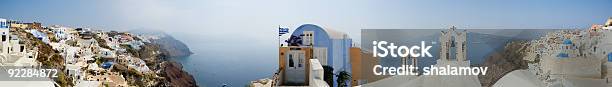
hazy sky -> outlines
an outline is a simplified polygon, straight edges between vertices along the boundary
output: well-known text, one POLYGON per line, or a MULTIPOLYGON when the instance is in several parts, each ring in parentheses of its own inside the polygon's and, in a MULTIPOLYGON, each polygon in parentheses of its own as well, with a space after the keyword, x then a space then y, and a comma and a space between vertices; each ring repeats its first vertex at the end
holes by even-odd
MULTIPOLYGON (((449 0, 427 0, 423 1, 403 0, 270 0, 194 0, 190 1, 174 0, 148 0, 144 1, 128 0, 42 0, 15 0, 13 1, 2 1, 3 10, 0 14, 0 18, 19 20, 27 22, 35 21, 42 22, 46 25, 56 24, 74 27, 90 27, 96 29, 125 30, 136 29, 153 29, 166 31, 191 46, 204 45, 202 49, 194 48, 194 50, 202 52, 225 51, 219 53, 234 52, 228 48, 240 48, 259 47, 266 50, 276 50, 277 43, 277 26, 288 27, 293 30, 301 24, 310 23, 348 33, 353 38, 354 42, 358 42, 360 37, 360 29, 401 28, 447 28, 454 25, 460 28, 585 28, 593 24, 602 24, 608 17, 612 17, 612 0, 592 0, 588 1, 576 0, 469 0, 465 1, 449 0)), ((258 49, 245 50, 254 53, 245 55, 273 56, 276 52, 257 51, 258 49)))
POLYGON ((401 0, 275 0, 271 1, 253 0, 218 0, 214 1, 200 0, 187 1, 169 0, 148 0, 144 1, 128 0, 100 0, 96 1, 50 0, 17 0, 13 1, 3 1, 2 8, 6 8, 0 14, 1 18, 17 20, 28 22, 35 21, 42 22, 46 25, 56 24, 77 27, 91 27, 95 29, 127 30, 134 29, 153 29, 166 31, 191 46, 205 45, 203 51, 232 51, 226 48, 262 47, 273 52, 257 51, 261 49, 245 50, 245 52, 256 51, 255 55, 265 56, 273 55, 277 41, 277 26, 288 27, 292 30, 303 23, 310 23, 348 33, 350 37, 354 38, 355 42, 359 41, 360 28, 447 28, 452 25, 462 28, 585 28, 593 24, 602 24, 608 17, 612 17, 612 1, 608 0, 587 1, 561 0, 483 0, 458 1, 454 0, 431 0, 423 1, 401 0))
POLYGON ((270 0, 196 0, 190 1, 168 0, 148 0, 144 1, 128 0, 100 0, 96 1, 52 0, 15 0, 13 1, 3 1, 2 8, 6 8, 0 14, 1 18, 25 21, 39 21, 47 25, 52 24, 68 25, 75 27, 90 27, 117 30, 140 29, 154 29, 163 30, 179 37, 191 37, 196 36, 203 41, 213 44, 229 44, 228 39, 237 44, 249 43, 273 46, 277 44, 266 45, 271 42, 275 42, 277 26, 290 27, 292 30, 303 23, 311 23, 345 32, 355 39, 359 39, 360 28, 446 28, 453 24, 461 28, 585 28, 595 23, 602 24, 608 17, 612 17, 612 1, 608 0, 578 1, 580 0, 471 0, 467 1, 447 0, 430 0, 424 1, 402 0, 270 0))
POLYGON ((153 29, 166 31, 191 46, 197 46, 204 45, 202 49, 194 48, 194 50, 209 51, 222 51, 231 52, 226 48, 236 48, 259 47, 269 49, 259 49, 245 50, 244 52, 256 52, 252 55, 267 56, 274 55, 277 44, 277 26, 288 27, 292 30, 304 23, 310 23, 348 33, 357 43, 359 39, 360 29, 385 28, 447 28, 452 25, 462 28, 585 28, 593 24, 602 24, 608 17, 612 17, 612 0, 606 0, 581 1, 575 0, 471 0, 467 1, 447 0, 431 0, 423 1, 401 0, 275 0, 269 1, 265 0, 196 0, 190 1, 168 0, 148 0, 144 1, 128 0, 87 0, 83 1, 67 0, 15 0, 13 1, 2 1, 2 6, 5 10, 0 12, 0 18, 19 20, 27 22, 35 21, 42 22, 46 25, 56 24, 77 27, 90 27, 96 29, 127 30, 134 29, 153 29))

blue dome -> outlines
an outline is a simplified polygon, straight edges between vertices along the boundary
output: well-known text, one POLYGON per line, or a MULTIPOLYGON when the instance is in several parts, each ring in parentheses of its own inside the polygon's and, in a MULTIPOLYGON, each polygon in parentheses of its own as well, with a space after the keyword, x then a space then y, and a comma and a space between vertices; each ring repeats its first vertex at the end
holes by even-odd
POLYGON ((300 36, 305 31, 313 31, 315 33, 313 37, 314 41, 314 47, 329 47, 331 44, 331 37, 325 29, 319 26, 312 24, 305 24, 295 29, 291 35, 292 36, 300 36))
POLYGON ((102 64, 102 68, 107 69, 109 69, 113 64, 113 62, 105 62, 102 64))
POLYGON ((556 56, 559 58, 568 58, 570 56, 566 53, 560 53, 556 56))
POLYGON ((572 41, 568 39, 565 39, 563 42, 563 44, 572 44, 572 41))

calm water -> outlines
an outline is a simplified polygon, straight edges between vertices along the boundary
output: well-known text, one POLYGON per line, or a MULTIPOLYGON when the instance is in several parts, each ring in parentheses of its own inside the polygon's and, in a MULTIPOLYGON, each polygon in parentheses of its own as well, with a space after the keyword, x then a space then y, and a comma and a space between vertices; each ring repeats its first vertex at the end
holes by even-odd
MULTIPOLYGON (((232 87, 242 87, 248 84, 250 81, 258 79, 271 77, 277 67, 277 55, 257 55, 257 52, 253 52, 241 54, 236 54, 245 51, 237 51, 217 50, 211 49, 207 46, 190 46, 190 48, 196 53, 188 57, 174 59, 183 64, 183 70, 185 70, 194 76, 199 86, 208 87, 217 87, 221 86, 225 84, 232 87), (205 50, 202 48, 208 48, 205 50)), ((272 48, 271 54, 278 52, 272 48)))

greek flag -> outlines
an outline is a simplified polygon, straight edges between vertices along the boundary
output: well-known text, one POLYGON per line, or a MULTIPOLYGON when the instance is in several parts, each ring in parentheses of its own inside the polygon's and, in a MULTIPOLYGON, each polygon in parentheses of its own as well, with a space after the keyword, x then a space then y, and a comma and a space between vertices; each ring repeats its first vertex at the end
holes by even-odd
POLYGON ((289 29, 287 28, 280 28, 279 26, 279 36, 283 35, 284 34, 289 33, 289 29))

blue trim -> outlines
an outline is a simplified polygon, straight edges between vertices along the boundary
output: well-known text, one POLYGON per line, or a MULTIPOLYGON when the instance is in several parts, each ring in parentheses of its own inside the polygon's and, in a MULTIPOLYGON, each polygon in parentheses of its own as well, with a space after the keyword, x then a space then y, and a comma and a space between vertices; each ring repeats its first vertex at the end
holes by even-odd
POLYGON ((612 52, 611 52, 609 53, 608 54, 608 62, 612 62, 612 52))
POLYGON ((572 41, 568 39, 565 39, 563 43, 564 44, 572 44, 572 41))
POLYGON ((564 53, 560 53, 556 56, 561 59, 562 58, 568 58, 570 56, 568 54, 564 53))

